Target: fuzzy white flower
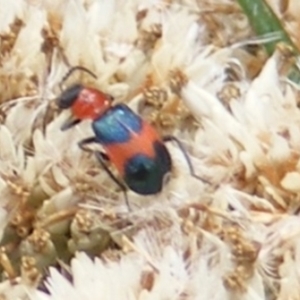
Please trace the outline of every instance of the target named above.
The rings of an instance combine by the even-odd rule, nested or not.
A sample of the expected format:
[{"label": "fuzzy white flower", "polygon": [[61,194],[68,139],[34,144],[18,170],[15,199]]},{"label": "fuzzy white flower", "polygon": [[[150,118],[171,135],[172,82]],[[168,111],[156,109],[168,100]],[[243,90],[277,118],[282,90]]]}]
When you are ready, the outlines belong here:
[{"label": "fuzzy white flower", "polygon": [[[97,259],[93,261],[84,254],[77,254],[71,264],[71,269],[72,283],[61,275],[54,269],[50,270],[50,277],[46,283],[51,295],[39,292],[31,296],[31,299],[62,299],[68,295],[75,299],[160,299],[165,298],[178,299],[183,295],[189,299],[199,299],[200,294],[207,300],[210,296],[213,299],[230,299],[222,285],[222,280],[220,276],[222,270],[217,266],[212,269],[208,266],[205,257],[198,255],[189,262],[185,262],[184,253],[178,248],[168,247],[164,248],[160,241],[155,238],[156,234],[153,232],[142,231],[136,238],[136,248],[138,252],[133,252],[123,256],[119,262],[108,261],[104,261]],[[181,239],[179,234],[177,237],[173,236],[173,243],[178,244],[177,239]],[[213,291],[211,288],[211,283],[216,287]],[[89,292],[93,289],[93,293]]]},{"label": "fuzzy white flower", "polygon": [[[13,286],[7,281],[1,282],[0,293],[8,299],[63,300],[68,297],[75,299],[129,299],[133,300],[176,299],[196,300],[223,299],[259,300],[264,299],[296,299],[299,295],[299,243],[300,113],[298,107],[298,91],[288,82],[282,70],[283,58],[279,49],[268,61],[250,52],[243,45],[267,41],[275,36],[259,40],[252,37],[247,23],[233,1],[220,1],[106,0],[0,1],[0,33],[1,37],[0,96],[1,105],[0,152],[0,222],[2,278],[13,277],[17,285]],[[93,135],[90,119],[63,133],[61,127],[70,112],[59,113],[52,118],[46,114],[47,107],[61,94],[60,83],[69,68],[77,65],[84,66],[96,74],[97,79],[80,72],[72,74],[63,84],[65,88],[77,83],[97,88],[114,96],[115,103],[124,102],[154,125],[162,135],[174,135],[183,143],[198,178],[192,176],[186,159],[175,143],[167,143],[173,164],[172,174],[159,195],[145,197],[129,191],[130,212],[116,185],[102,169],[94,156],[78,148],[78,141]],[[269,1],[277,13],[297,16],[299,5],[291,1],[279,9],[278,1]],[[298,33],[299,22],[291,18],[287,30]],[[43,274],[49,275],[39,281]],[[45,133],[42,125],[45,120]]]}]

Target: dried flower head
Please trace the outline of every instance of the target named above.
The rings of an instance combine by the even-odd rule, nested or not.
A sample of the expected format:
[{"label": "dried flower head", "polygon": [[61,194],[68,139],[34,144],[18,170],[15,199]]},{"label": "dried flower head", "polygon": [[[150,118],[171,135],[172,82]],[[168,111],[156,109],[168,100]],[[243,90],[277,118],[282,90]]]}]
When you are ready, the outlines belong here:
[{"label": "dried flower head", "polygon": [[[20,0],[10,1],[0,0],[0,202],[1,270],[0,299],[60,300],[68,297],[74,299],[242,299],[299,299],[300,279],[298,272],[299,254],[300,131],[299,90],[287,79],[289,68],[297,59],[288,47],[281,44],[271,58],[267,58],[260,46],[271,37],[255,38],[245,17],[234,1],[154,0],[130,1],[72,0],[62,1]],[[191,176],[184,156],[176,144],[168,143],[174,166],[169,181],[158,195],[145,197],[129,192],[131,211],[127,207],[122,193],[101,167],[93,154],[82,151],[78,146],[79,141],[92,135],[90,120],[83,122],[72,129],[62,132],[60,127],[70,114],[52,108],[61,91],[61,81],[70,67],[77,65],[88,68],[97,78],[78,72],[63,83],[63,89],[75,83],[91,86],[113,95],[115,103],[124,102],[148,121],[162,134],[174,135],[182,141],[197,175],[206,180],[200,180]],[[297,1],[270,1],[271,5],[297,43],[300,25],[297,18],[300,7]]]}]

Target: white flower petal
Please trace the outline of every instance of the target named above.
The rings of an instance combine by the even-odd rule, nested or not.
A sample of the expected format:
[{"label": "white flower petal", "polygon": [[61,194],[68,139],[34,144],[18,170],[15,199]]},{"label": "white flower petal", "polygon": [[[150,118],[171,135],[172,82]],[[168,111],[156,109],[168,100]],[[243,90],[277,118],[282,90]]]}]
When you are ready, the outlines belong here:
[{"label": "white flower petal", "polygon": [[296,172],[289,172],[291,173],[287,173],[281,182],[282,187],[283,187],[288,190],[294,192],[300,192],[300,173]]}]

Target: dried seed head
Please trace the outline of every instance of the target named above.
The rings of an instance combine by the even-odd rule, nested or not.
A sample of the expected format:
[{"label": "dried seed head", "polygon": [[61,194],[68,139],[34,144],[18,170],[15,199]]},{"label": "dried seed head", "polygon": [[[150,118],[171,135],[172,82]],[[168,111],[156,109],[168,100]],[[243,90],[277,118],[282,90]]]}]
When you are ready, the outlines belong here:
[{"label": "dried seed head", "polygon": [[188,77],[179,69],[174,69],[169,72],[169,83],[171,91],[176,94],[180,94],[182,87],[186,85],[188,81]]},{"label": "dried seed head", "polygon": [[243,274],[244,276],[244,274],[240,272],[236,269],[236,270],[226,275],[223,280],[224,280],[224,284],[226,288],[234,292],[243,293],[245,293],[247,290],[247,282],[246,284]]},{"label": "dried seed head", "polygon": [[137,47],[141,49],[146,52],[153,49],[154,48],[157,41],[161,38],[162,34],[162,26],[159,24],[155,24],[148,30],[141,30],[137,42]]},{"label": "dried seed head", "polygon": [[217,95],[220,100],[221,100],[225,107],[229,109],[230,107],[230,102],[235,99],[239,99],[241,95],[240,89],[238,88],[236,84],[232,83],[227,83],[229,84],[225,84],[221,90]]},{"label": "dried seed head", "polygon": [[92,227],[94,224],[92,215],[87,211],[83,210],[79,210],[75,216],[74,222],[76,222],[79,230],[84,233],[87,233],[91,231]]},{"label": "dried seed head", "polygon": [[36,262],[37,263],[35,258],[30,256],[23,256],[21,260],[21,274],[22,278],[25,282],[31,286],[36,286],[37,284],[40,280],[42,276],[41,272],[38,270],[37,266]]},{"label": "dried seed head", "polygon": [[30,244],[31,242],[32,248],[34,251],[39,253],[44,252],[50,239],[50,234],[46,231],[42,229],[35,229],[31,235],[27,239]]},{"label": "dried seed head", "polygon": [[17,37],[24,24],[24,23],[21,19],[17,18],[16,18],[12,24],[10,25],[10,29],[8,32],[0,34],[1,44],[0,48],[1,52],[1,56],[0,61],[2,60],[2,57],[10,53],[15,43]]},{"label": "dried seed head", "polygon": [[143,92],[143,96],[145,100],[146,104],[148,104],[158,109],[162,107],[165,102],[167,101],[168,97],[167,91],[165,89],[153,86],[151,87],[145,88]]},{"label": "dried seed head", "polygon": [[44,41],[41,47],[41,51],[42,51],[46,54],[52,54],[53,49],[59,46],[59,39],[57,35],[57,32],[53,31],[51,27],[44,27],[41,33],[44,40]]}]

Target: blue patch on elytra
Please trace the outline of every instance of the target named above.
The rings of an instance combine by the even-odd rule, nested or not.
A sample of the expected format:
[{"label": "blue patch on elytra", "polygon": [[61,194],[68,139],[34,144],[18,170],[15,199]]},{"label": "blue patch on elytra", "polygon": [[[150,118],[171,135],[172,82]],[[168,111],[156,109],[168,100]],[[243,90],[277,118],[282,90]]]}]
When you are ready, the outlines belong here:
[{"label": "blue patch on elytra", "polygon": [[142,125],[142,119],[137,115],[129,108],[125,104],[120,104],[113,107],[109,110],[103,115],[92,123],[92,127],[95,133],[98,142],[102,144],[122,143],[127,142],[130,138],[132,132],[139,133],[141,129]]}]

